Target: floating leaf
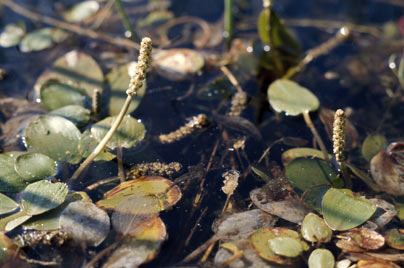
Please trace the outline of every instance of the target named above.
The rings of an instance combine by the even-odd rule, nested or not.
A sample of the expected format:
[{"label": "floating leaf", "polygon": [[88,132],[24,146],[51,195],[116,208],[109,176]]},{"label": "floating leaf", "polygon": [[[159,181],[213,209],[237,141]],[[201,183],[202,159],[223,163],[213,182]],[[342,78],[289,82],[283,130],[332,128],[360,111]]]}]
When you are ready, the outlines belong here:
[{"label": "floating leaf", "polygon": [[27,149],[33,151],[45,154],[58,161],[64,161],[75,164],[81,160],[81,157],[78,152],[78,144],[81,134],[75,125],[70,121],[62,117],[49,115],[43,115],[38,118],[30,122],[30,123],[25,130],[24,136]]},{"label": "floating leaf", "polygon": [[[280,256],[275,253],[270,245],[275,246],[279,253],[283,253],[291,255],[295,255],[297,251],[300,251],[296,256],[300,254],[300,252],[304,250],[308,250],[309,246],[303,241],[301,241],[298,233],[292,230],[285,228],[262,228],[255,231],[250,237],[250,241],[254,249],[258,255],[266,260],[277,263],[282,264],[292,264],[294,259],[288,258],[284,258]],[[287,253],[288,250],[283,247],[287,242],[291,242],[291,239],[293,239],[293,247],[296,251]],[[301,246],[296,246],[296,240]],[[277,248],[277,243],[279,243],[279,248]],[[269,242],[272,239],[273,243]]]},{"label": "floating leaf", "polygon": [[68,191],[66,184],[58,182],[54,183],[44,180],[40,181],[29,184],[21,194],[21,207],[24,212],[29,215],[37,215],[45,212],[49,210],[57,207],[63,203],[67,195]]},{"label": "floating leaf", "polygon": [[315,249],[310,255],[308,261],[309,268],[334,268],[335,264],[335,259],[332,253],[327,249]]},{"label": "floating leaf", "polygon": [[385,240],[383,236],[376,232],[372,230],[365,228],[355,228],[347,232],[340,235],[343,236],[348,237],[348,240],[352,240],[356,245],[364,249],[369,250],[375,250],[379,249],[384,246]]},{"label": "floating leaf", "polygon": [[86,94],[84,90],[73,87],[67,84],[56,82],[51,81],[45,84],[40,90],[40,94],[41,100],[46,109],[50,111],[69,105],[78,105],[83,107],[88,106],[89,102],[89,97],[84,94]]},{"label": "floating leaf", "polygon": [[[164,210],[176,204],[180,200],[182,195],[180,189],[169,180],[158,176],[150,176],[146,177],[142,177],[135,180],[127,181],[120,184],[106,193],[105,192],[104,199],[97,202],[97,205],[105,209],[113,209],[125,198],[129,196],[137,196],[135,197],[148,196],[157,197],[159,200],[159,206],[156,211],[156,207],[151,207],[149,213],[151,213]],[[146,203],[150,201],[153,205],[153,200],[146,199]]]},{"label": "floating leaf", "polygon": [[[143,124],[129,115],[126,115],[123,119],[120,125],[110,140],[107,144],[107,148],[114,149],[118,147],[131,148],[138,144],[144,138],[146,130]],[[94,138],[99,142],[102,140],[111,127],[116,118],[115,116],[113,117],[108,117],[98,122],[91,127],[91,133]]]},{"label": "floating leaf", "polygon": [[362,145],[361,151],[363,156],[366,160],[370,162],[370,161],[374,156],[385,148],[387,144],[386,138],[383,135],[375,133],[377,134],[372,134],[366,137]]},{"label": "floating leaf", "polygon": [[302,251],[304,250],[302,245],[300,241],[297,239],[290,237],[285,237],[279,236],[281,237],[276,237],[268,240],[269,246],[270,248],[275,254],[291,258],[299,256]]},{"label": "floating leaf", "polygon": [[368,200],[364,197],[355,197],[351,190],[345,189],[339,189],[331,188],[325,194],[322,201],[322,213],[327,224],[331,229],[341,231],[350,229],[360,225],[370,218],[376,210],[376,207]]},{"label": "floating leaf", "polygon": [[138,229],[136,236],[129,236],[121,246],[115,250],[102,267],[107,268],[137,267],[142,264],[151,260],[157,255],[158,250],[161,246],[163,241],[167,238],[166,228],[163,221],[157,216],[149,218],[146,222],[143,222],[142,227]]},{"label": "floating leaf", "polygon": [[50,47],[56,42],[60,42],[68,35],[63,31],[59,29],[53,28],[43,28],[38,30],[31,32],[24,36],[19,46],[21,51],[24,52],[40,51]]},{"label": "floating leaf", "polygon": [[3,32],[1,32],[0,37],[0,46],[5,48],[14,46],[18,44],[25,34],[25,30],[21,27],[15,24],[7,24]]},{"label": "floating leaf", "polygon": [[[118,115],[127,97],[126,91],[131,78],[131,74],[134,72],[137,67],[137,62],[132,62],[127,64],[120,66],[112,70],[106,76],[107,81],[111,90],[110,94],[109,109],[109,115],[111,116]],[[142,87],[137,90],[137,94],[132,98],[132,101],[128,110],[128,114],[135,110],[139,105],[141,100],[145,94],[146,90],[146,81],[143,81]]]},{"label": "floating leaf", "polygon": [[27,215],[23,215],[11,220],[7,223],[5,227],[5,231],[9,232],[10,231],[11,231],[25,222],[31,218],[33,216]]},{"label": "floating leaf", "polygon": [[342,187],[343,183],[341,179],[337,179],[339,174],[325,161],[320,159],[314,159],[298,158],[290,162],[286,168],[285,175],[289,182],[298,194],[302,195],[307,189],[308,191],[304,201],[319,212],[322,195],[329,187],[332,183],[336,187]]},{"label": "floating leaf", "polygon": [[9,156],[9,155],[4,154],[0,154],[0,192],[18,192],[24,189],[26,185],[25,181],[21,178],[15,170],[14,165],[14,158]]},{"label": "floating leaf", "polygon": [[330,241],[332,237],[332,231],[326,224],[323,219],[316,215],[317,214],[310,213],[305,216],[305,217],[302,223],[301,228],[301,233],[304,239],[310,242],[317,242],[326,243]]},{"label": "floating leaf", "polygon": [[397,212],[397,216],[402,222],[404,219],[404,198],[402,197],[398,197],[394,199],[394,205]]},{"label": "floating leaf", "polygon": [[3,214],[8,213],[18,208],[19,207],[18,203],[17,203],[12,199],[5,195],[1,193],[0,194],[0,214]]},{"label": "floating leaf", "polygon": [[43,85],[50,80],[55,80],[58,82],[70,85],[71,87],[84,89],[88,96],[92,96],[94,90],[97,89],[102,93],[102,89],[104,77],[101,69],[94,59],[90,55],[74,50],[67,53],[63,56],[57,59],[53,64],[51,70],[46,71],[40,75],[34,87],[37,94],[39,95],[40,90]]},{"label": "floating leaf", "polygon": [[308,157],[314,157],[319,158],[325,160],[324,158],[324,154],[319,150],[318,150],[311,148],[302,147],[300,148],[293,148],[286,151],[282,153],[282,161],[285,166],[291,161],[297,158]]},{"label": "floating leaf", "polygon": [[24,153],[26,154],[21,154],[16,157],[14,165],[16,171],[21,178],[27,182],[30,183],[50,177],[55,175],[57,170],[56,167],[56,162],[52,159],[46,155],[38,153]]},{"label": "floating leaf", "polygon": [[41,230],[45,231],[56,230],[60,228],[60,217],[64,209],[71,203],[77,201],[85,201],[92,202],[91,200],[85,192],[70,192],[67,196],[64,202],[59,206],[42,214],[34,216],[29,220],[23,224],[24,228],[29,229]]},{"label": "floating leaf", "polygon": [[107,213],[90,202],[84,201],[76,201],[71,203],[66,207],[61,216],[59,222],[62,230],[68,233],[73,239],[79,243],[84,243],[88,246],[99,246],[109,233],[110,225],[110,221]]},{"label": "floating leaf", "polygon": [[80,22],[88,18],[96,13],[99,9],[99,3],[96,1],[83,1],[75,5],[70,9],[64,13],[64,17],[66,21],[73,22]]},{"label": "floating leaf", "polygon": [[[78,148],[80,155],[85,158],[89,156],[94,150],[98,144],[97,140],[92,136],[90,130],[88,129],[82,133],[79,143]],[[98,154],[94,161],[109,161],[117,157],[113,154],[104,149],[100,154]]]},{"label": "floating leaf", "polygon": [[78,127],[82,127],[86,125],[87,125],[90,120],[90,110],[84,108],[84,107],[77,105],[68,105],[52,111],[48,114],[62,117],[72,122]]},{"label": "floating leaf", "polygon": [[319,101],[313,93],[307,89],[301,86],[295,82],[285,79],[279,79],[269,85],[268,90],[268,96],[269,102],[271,106],[275,111],[280,112],[285,112],[287,115],[296,116],[303,113],[317,110],[319,106]]},{"label": "floating leaf", "polygon": [[379,259],[370,259],[368,260],[359,260],[356,266],[358,268],[399,268],[402,267],[392,262]]},{"label": "floating leaf", "polygon": [[194,50],[188,49],[170,49],[166,50],[161,50],[153,55],[153,63],[158,73],[164,77],[171,80],[176,81],[180,81],[184,80],[200,71],[204,65],[204,59],[201,54]]},{"label": "floating leaf", "polygon": [[385,236],[385,240],[388,245],[393,248],[401,250],[404,250],[404,229],[392,229],[387,232]]}]

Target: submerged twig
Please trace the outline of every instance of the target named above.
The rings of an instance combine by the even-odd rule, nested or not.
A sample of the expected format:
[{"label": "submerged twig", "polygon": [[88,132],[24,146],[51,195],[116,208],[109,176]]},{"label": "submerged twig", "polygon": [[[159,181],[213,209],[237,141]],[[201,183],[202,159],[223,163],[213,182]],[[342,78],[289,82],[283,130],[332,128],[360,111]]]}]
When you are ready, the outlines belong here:
[{"label": "submerged twig", "polygon": [[76,180],[84,169],[92,162],[99,153],[103,151],[104,148],[112,137],[115,132],[118,128],[123,119],[126,114],[131,103],[132,99],[136,94],[138,89],[142,86],[146,75],[146,71],[149,65],[151,58],[151,39],[147,37],[142,39],[140,51],[136,72],[131,78],[128,88],[127,92],[127,97],[123,106],[120,112],[113,123],[110,129],[105,136],[97,146],[94,150],[80,166],[69,180],[72,181]]},{"label": "submerged twig", "polygon": [[307,125],[311,131],[315,139],[321,150],[324,155],[324,159],[328,160],[329,162],[329,158],[327,150],[323,142],[314,125],[312,122],[308,111],[303,113],[303,117]]},{"label": "submerged twig", "polygon": [[95,39],[99,39],[111,44],[133,49],[139,49],[139,44],[128,39],[116,36],[112,36],[108,34],[97,32],[91,29],[83,28],[77,25],[72,24],[46,16],[38,14],[27,9],[9,0],[0,0],[0,4],[5,5],[16,13],[32,20],[45,23],[58,28],[62,29],[81,35],[89,37]]}]

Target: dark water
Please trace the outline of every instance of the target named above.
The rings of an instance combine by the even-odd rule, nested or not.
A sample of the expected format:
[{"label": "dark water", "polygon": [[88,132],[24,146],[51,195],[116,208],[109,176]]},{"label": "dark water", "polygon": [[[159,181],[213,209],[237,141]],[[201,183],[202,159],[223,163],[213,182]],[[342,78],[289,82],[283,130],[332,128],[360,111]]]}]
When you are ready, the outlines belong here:
[{"label": "dark water", "polygon": [[[311,90],[319,99],[322,106],[333,110],[349,107],[353,109],[352,120],[358,131],[361,141],[369,133],[379,130],[390,140],[403,138],[404,134],[401,115],[404,110],[403,102],[392,105],[391,110],[387,111],[388,101],[385,80],[393,81],[387,85],[395,89],[398,85],[387,65],[388,56],[393,53],[402,54],[402,40],[399,32],[391,39],[377,37],[353,30],[353,37],[329,53],[310,63],[304,71],[296,75],[293,79]],[[201,99],[196,92],[212,79],[220,74],[219,69],[207,67],[200,75],[189,81],[173,83],[151,72],[148,78],[148,90],[138,109],[133,112],[134,117],[142,119],[147,129],[147,140],[138,148],[123,151],[125,166],[129,167],[142,161],[180,162],[185,168],[183,173],[187,173],[187,167],[192,166],[198,171],[202,171],[206,165],[223,126],[219,126],[211,114],[221,103],[228,107],[230,99]],[[157,258],[145,267],[160,267],[177,263],[212,235],[211,224],[219,216],[226,197],[221,191],[223,172],[231,168],[230,155],[235,158],[237,168],[242,171],[248,164],[245,159],[240,163],[222,140],[213,159],[212,169],[206,175],[206,186],[204,200],[196,210],[192,212],[192,201],[198,189],[201,176],[193,178],[182,199],[173,210],[162,213],[169,237]],[[350,1],[324,0],[301,1],[291,0],[278,0],[273,7],[293,32],[305,51],[327,40],[337,31],[338,27],[326,27],[324,23],[318,27],[301,27],[289,20],[312,18],[318,20],[346,22],[364,25],[374,25],[383,34],[383,25],[389,22],[397,24],[397,20],[404,15],[404,8],[381,1],[354,0]],[[126,49],[72,34],[66,42],[40,52],[22,53],[16,48],[0,48],[0,67],[9,74],[0,84],[0,97],[29,98],[36,79],[54,60],[72,49],[79,49],[95,58],[106,75],[114,61],[134,61],[136,53]],[[268,106],[266,98],[266,88],[270,82],[260,82],[257,77],[251,76],[242,83],[243,88],[248,94],[250,101],[242,116],[255,124],[262,136],[262,140],[251,137],[246,140],[246,151],[249,161],[255,162],[267,146],[283,136],[292,136],[306,139],[311,143],[311,134],[301,117],[273,119],[274,114]],[[172,1],[170,9],[177,16],[197,16],[212,24],[221,18],[223,11],[223,1],[213,0]],[[179,127],[189,118],[200,113],[206,113],[213,123],[208,128],[178,142],[167,145],[157,144],[152,138],[162,133],[166,133]],[[244,27],[235,31],[235,37],[245,39],[257,39],[255,22],[261,9],[261,1],[245,1],[239,0],[235,15],[236,23]],[[78,1],[66,1],[33,0],[15,2],[39,13],[55,16],[62,5]],[[249,174],[240,184],[236,196],[240,209],[249,206],[248,194],[250,190],[262,185],[263,181]],[[0,5],[0,28],[11,22],[25,21],[28,30],[39,28],[42,24],[28,20]],[[102,167],[94,164],[88,173],[90,182],[116,175],[116,162]],[[124,31],[119,20],[115,18],[112,23],[102,26],[101,30],[116,35],[122,35]],[[271,150],[270,159],[280,164],[280,154],[289,146],[277,145]],[[312,117],[331,152],[331,145],[316,113]],[[183,244],[204,209],[207,210],[188,245]],[[245,135],[243,131],[225,128],[232,140]],[[222,54],[226,53],[225,46],[220,45],[207,52]],[[117,53],[117,58],[107,60],[102,53],[109,50]],[[137,7],[140,3],[125,3],[129,13]],[[192,85],[196,91],[188,97],[181,99]],[[351,153],[354,158],[359,152],[357,148]],[[135,22],[139,15],[133,15],[130,19]],[[100,198],[99,193],[92,193],[94,198]],[[192,48],[192,44],[187,43],[183,45]],[[337,75],[329,79],[329,74]]]}]

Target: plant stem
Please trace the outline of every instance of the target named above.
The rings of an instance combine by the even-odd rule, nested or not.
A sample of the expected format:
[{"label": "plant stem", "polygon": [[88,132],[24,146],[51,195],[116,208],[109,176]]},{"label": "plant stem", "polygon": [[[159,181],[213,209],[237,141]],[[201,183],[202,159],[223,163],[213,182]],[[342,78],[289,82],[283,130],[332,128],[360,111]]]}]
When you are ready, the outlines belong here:
[{"label": "plant stem", "polygon": [[234,28],[233,9],[233,5],[234,1],[232,0],[224,0],[224,36],[226,40],[227,47],[230,48],[231,42],[233,36]]},{"label": "plant stem", "polygon": [[[115,1],[115,5],[117,8],[122,20],[122,22],[127,32],[129,32],[130,36],[129,37],[130,39],[136,42],[140,42],[140,39],[138,35],[135,31],[131,24],[123,6],[121,1],[119,0],[113,0]],[[125,35],[126,37],[126,34]]]},{"label": "plant stem", "polygon": [[325,158],[328,162],[330,160],[328,154],[327,150],[324,144],[315,127],[311,120],[310,116],[308,111],[307,111],[303,113],[303,117],[307,126],[308,126],[312,133],[315,139],[324,155],[324,160]]}]

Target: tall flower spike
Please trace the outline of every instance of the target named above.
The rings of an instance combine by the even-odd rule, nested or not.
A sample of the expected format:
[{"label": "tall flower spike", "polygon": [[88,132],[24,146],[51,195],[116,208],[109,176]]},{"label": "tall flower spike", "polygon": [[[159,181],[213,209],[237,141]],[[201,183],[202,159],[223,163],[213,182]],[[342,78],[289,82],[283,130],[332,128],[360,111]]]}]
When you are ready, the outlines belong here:
[{"label": "tall flower spike", "polygon": [[138,59],[137,66],[135,73],[131,78],[131,80],[129,84],[129,86],[126,92],[128,95],[133,96],[137,94],[137,90],[142,87],[144,81],[146,76],[146,72],[151,60],[152,42],[150,38],[146,37],[144,38],[143,38],[141,42],[139,55]]},{"label": "tall flower spike", "polygon": [[345,114],[343,110],[339,109],[335,112],[334,118],[333,129],[333,152],[336,158],[337,162],[341,164],[344,160],[343,151],[344,153],[345,139]]}]

